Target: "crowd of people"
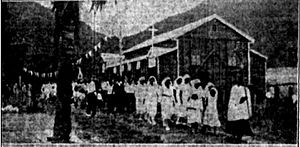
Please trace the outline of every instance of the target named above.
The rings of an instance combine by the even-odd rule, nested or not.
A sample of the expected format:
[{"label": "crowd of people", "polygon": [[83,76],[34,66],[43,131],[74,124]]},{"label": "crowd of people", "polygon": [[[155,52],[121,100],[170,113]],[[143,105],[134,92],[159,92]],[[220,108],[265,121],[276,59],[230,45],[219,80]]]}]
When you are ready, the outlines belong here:
[{"label": "crowd of people", "polygon": [[26,84],[23,82],[17,82],[19,83],[15,83],[12,85],[6,84],[2,90],[2,97],[3,95],[2,102],[2,106],[12,105],[13,106],[18,107],[32,105],[32,99],[31,101],[32,95],[32,86],[30,83]]},{"label": "crowd of people", "polygon": [[[79,82],[73,82],[72,85],[73,94],[72,98],[75,108],[86,109],[86,115],[93,118],[97,112],[97,107],[110,113],[130,113],[134,112],[135,116],[140,120],[144,120],[152,125],[156,125],[159,117],[165,130],[169,131],[171,123],[177,125],[183,125],[191,127],[194,132],[202,131],[203,132],[211,132],[216,133],[217,128],[221,127],[217,106],[218,90],[216,86],[206,78],[198,79],[192,79],[188,74],[177,77],[174,81],[169,77],[164,78],[160,84],[155,77],[151,75],[148,79],[141,77],[136,81],[125,80],[117,78],[109,82],[108,81],[98,82],[95,78]],[[250,92],[248,88],[243,86],[242,82],[239,82],[232,87],[229,100],[226,127],[227,132],[231,133],[235,138],[239,139],[244,135],[251,135],[252,133],[248,120],[252,116]],[[24,100],[31,98],[31,84],[19,86],[16,83],[12,90],[16,96],[22,99],[22,105],[26,105]],[[40,97],[43,99],[50,99],[56,97],[57,89],[56,83],[50,83],[41,85],[41,93]]]},{"label": "crowd of people", "polygon": [[[157,115],[160,114],[163,126],[168,132],[170,129],[170,123],[177,125],[185,125],[191,127],[194,132],[206,132],[208,131],[216,133],[217,128],[221,127],[217,107],[218,91],[215,85],[207,80],[207,78],[199,79],[192,79],[187,73],[186,75],[177,77],[173,82],[169,77],[164,78],[160,85],[154,76],[150,76],[147,81],[145,77],[140,77],[136,83],[133,81],[123,80],[119,78],[114,80],[111,82],[106,81],[99,84],[99,88],[94,87],[97,85],[93,80],[89,81],[84,84],[73,83],[73,93],[74,101],[83,100],[86,96],[87,107],[86,112],[87,116],[95,117],[97,104],[102,101],[101,107],[107,108],[108,112],[135,112],[135,116],[140,120],[144,120],[152,125],[157,125]],[[227,132],[232,134],[236,139],[240,139],[244,135],[252,135],[252,133],[248,120],[252,114],[251,109],[251,100],[249,88],[243,86],[242,82],[239,82],[231,88],[230,99],[228,106],[228,123],[226,123]]]}]

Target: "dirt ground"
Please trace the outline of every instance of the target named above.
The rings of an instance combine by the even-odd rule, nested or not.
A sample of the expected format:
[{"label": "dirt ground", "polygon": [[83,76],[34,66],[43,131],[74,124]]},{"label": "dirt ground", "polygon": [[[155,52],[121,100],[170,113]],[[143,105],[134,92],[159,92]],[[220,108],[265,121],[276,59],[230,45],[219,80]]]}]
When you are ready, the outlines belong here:
[{"label": "dirt ground", "polygon": [[[228,143],[225,138],[229,136],[223,131],[224,127],[218,129],[216,135],[211,132],[203,133],[193,133],[189,127],[185,126],[172,126],[170,131],[165,131],[161,124],[154,126],[136,118],[131,114],[109,114],[98,111],[96,117],[92,119],[84,115],[84,110],[72,108],[72,126],[71,141],[75,143],[204,143],[209,144],[224,143]],[[30,113],[32,114],[24,113],[19,114],[13,113],[4,113],[2,116],[2,143],[47,143],[47,137],[52,136],[53,131],[52,131],[54,123],[54,116],[47,113]],[[254,131],[255,135],[252,139],[245,138],[243,143],[263,144],[270,143],[274,144],[281,143],[295,143],[294,135],[296,131],[291,133],[291,130],[281,131],[279,130],[275,132],[266,127],[270,124],[267,120],[263,120],[258,127],[257,122],[251,122],[253,131]]]}]

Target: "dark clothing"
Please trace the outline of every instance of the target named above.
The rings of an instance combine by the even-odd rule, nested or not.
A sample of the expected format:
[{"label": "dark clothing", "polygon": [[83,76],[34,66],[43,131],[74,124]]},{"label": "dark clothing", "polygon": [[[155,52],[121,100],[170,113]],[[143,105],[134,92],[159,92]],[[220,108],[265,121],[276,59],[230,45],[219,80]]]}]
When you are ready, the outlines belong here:
[{"label": "dark clothing", "polygon": [[124,85],[122,84],[114,84],[113,91],[114,97],[113,95],[114,99],[113,97],[114,100],[113,102],[114,104],[115,109],[116,107],[117,112],[123,113],[125,111],[126,95],[124,88]]},{"label": "dark clothing", "polygon": [[249,121],[247,120],[241,119],[243,120],[232,121],[228,121],[226,125],[226,132],[233,135],[238,136],[242,137],[240,136],[247,135],[252,136],[254,135],[250,127]]},{"label": "dark clothing", "polygon": [[135,104],[136,100],[135,102],[135,97],[134,93],[127,93],[127,99],[125,99],[129,102],[125,103],[128,105],[126,105],[127,111],[131,113],[135,112],[135,107],[136,109]]},{"label": "dark clothing", "polygon": [[87,96],[87,105],[88,103],[86,111],[87,114],[91,114],[91,117],[95,116],[98,102],[97,100],[97,96],[93,93],[88,93]]}]

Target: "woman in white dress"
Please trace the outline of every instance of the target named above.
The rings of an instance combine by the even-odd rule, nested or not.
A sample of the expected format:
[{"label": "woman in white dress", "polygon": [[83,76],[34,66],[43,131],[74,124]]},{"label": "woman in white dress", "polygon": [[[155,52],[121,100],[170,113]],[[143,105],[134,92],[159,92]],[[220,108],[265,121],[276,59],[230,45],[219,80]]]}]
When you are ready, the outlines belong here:
[{"label": "woman in white dress", "polygon": [[168,77],[166,77],[162,82],[162,92],[161,107],[161,111],[162,115],[163,125],[168,132],[170,129],[168,122],[171,118],[172,112],[173,102],[172,102],[174,98],[173,95],[172,83],[170,78]]},{"label": "woman in white dress", "polygon": [[217,106],[218,91],[217,90],[213,83],[209,82],[208,82],[204,90],[207,100],[207,104],[206,109],[204,113],[203,120],[203,125],[209,128],[213,128],[214,133],[216,133],[216,128],[220,127],[221,125],[220,121],[219,120]]},{"label": "woman in white dress", "polygon": [[157,112],[157,106],[159,94],[159,86],[155,77],[153,76],[151,76],[148,80],[148,82],[147,87],[148,85],[147,93],[146,104],[147,108],[147,112],[149,116],[148,118],[148,122],[153,125],[156,125],[155,117]]},{"label": "woman in white dress", "polygon": [[200,126],[202,122],[201,117],[202,119],[202,111],[203,109],[202,100],[199,94],[200,92],[198,88],[200,83],[200,80],[198,79],[196,79],[191,81],[192,89],[192,95],[190,99],[189,98],[187,105],[188,103],[187,112],[187,121],[190,127],[191,126],[193,130],[193,132],[197,132],[199,124]]},{"label": "woman in white dress", "polygon": [[[192,90],[191,83],[190,84],[191,79],[189,75],[187,74],[183,76],[183,83],[184,81],[182,88],[182,93],[183,91],[182,98],[182,102],[181,109],[180,109],[182,114],[182,118],[186,118],[187,116],[187,104],[188,98],[189,100],[192,94]],[[186,125],[186,121],[183,121],[183,124]]]},{"label": "woman in white dress", "polygon": [[145,77],[140,77],[137,83],[135,94],[136,100],[136,112],[140,120],[142,119],[142,114],[143,116],[146,110],[145,105],[146,88],[145,83]]},{"label": "woman in white dress", "polygon": [[175,79],[173,89],[174,87],[173,91],[174,99],[175,106],[174,107],[174,112],[177,117],[176,125],[177,124],[181,124],[181,118],[185,117],[183,112],[185,111],[183,105],[182,107],[183,103],[183,99],[182,97],[183,93],[182,88],[183,90],[183,80],[182,76],[179,76],[179,77]]}]

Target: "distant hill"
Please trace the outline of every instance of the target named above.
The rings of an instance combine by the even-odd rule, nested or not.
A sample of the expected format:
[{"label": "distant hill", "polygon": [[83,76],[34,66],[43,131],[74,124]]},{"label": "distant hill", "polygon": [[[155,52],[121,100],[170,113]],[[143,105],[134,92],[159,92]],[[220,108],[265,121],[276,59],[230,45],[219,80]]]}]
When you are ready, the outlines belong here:
[{"label": "distant hill", "polygon": [[[228,1],[216,0],[211,0],[204,4],[201,4],[190,10],[185,12],[168,18],[153,25],[159,30],[155,35],[167,32],[215,13],[219,15],[243,31],[254,37],[256,41],[253,45],[252,48],[257,50],[269,57],[268,63],[268,67],[281,67],[288,66],[295,67],[297,63],[297,44],[298,34],[297,36],[298,28],[298,12],[297,8],[298,4],[298,0],[258,0],[254,1],[248,0],[232,0]],[[123,38],[123,43],[126,49],[151,38],[151,32],[146,30],[145,30],[137,34]]]},{"label": "distant hill", "polygon": [[[192,9],[183,13],[170,17],[155,24],[155,28],[159,30],[156,34],[164,33],[198,20],[206,16],[216,13],[237,27],[256,39],[256,41],[252,47],[256,50],[261,52],[269,57],[268,63],[268,67],[282,67],[286,66],[295,67],[297,62],[297,54],[298,24],[298,0],[258,0],[254,1],[248,0],[232,0],[228,1],[216,0],[210,0],[205,4],[201,4],[196,6]],[[12,73],[17,73],[23,68],[24,64],[29,68],[39,70],[42,72],[52,71],[55,65],[52,65],[53,55],[53,36],[55,19],[52,10],[37,3],[31,2],[11,2],[9,3],[2,3],[2,42],[1,48],[2,56],[2,75]],[[90,26],[83,22],[80,22],[80,35],[79,46],[77,51],[78,55],[83,55],[87,51],[93,48],[94,44],[103,39],[104,35],[93,31]],[[151,32],[144,30],[137,34],[123,38],[123,43],[125,50],[146,40],[151,38]],[[119,53],[118,45],[120,40],[116,37],[112,37],[105,41],[101,52],[106,52]],[[12,70],[6,74],[5,70]]]},{"label": "distant hill", "polygon": [[[52,61],[55,58],[53,54],[54,50],[54,41],[53,36],[55,24],[54,12],[38,3],[32,2],[5,2],[1,4],[3,17],[2,18],[2,45],[1,49],[2,55],[1,62],[2,60],[2,76],[9,75],[19,74],[24,66],[32,70],[35,70],[41,72],[47,72],[52,71],[56,68]],[[89,25],[83,22],[80,22],[80,32],[79,30],[80,37],[78,50],[76,52],[81,55],[93,48],[94,42],[97,43],[105,36],[100,33],[94,32]],[[108,38],[109,45],[107,42],[104,46],[105,51],[109,51],[108,46],[112,46],[111,44],[118,44],[118,39],[114,38]],[[15,67],[17,68],[10,68]]]}]

